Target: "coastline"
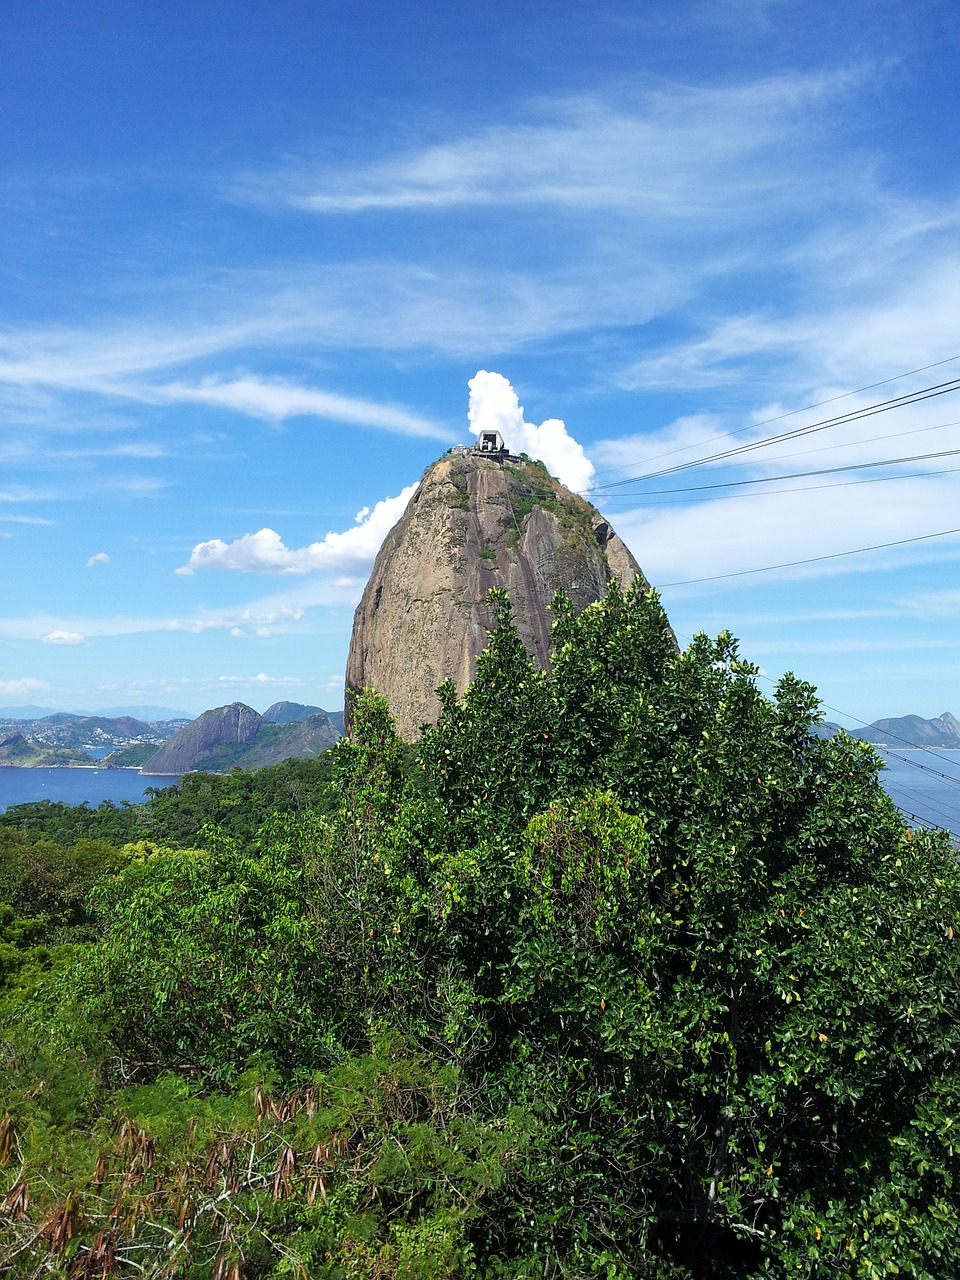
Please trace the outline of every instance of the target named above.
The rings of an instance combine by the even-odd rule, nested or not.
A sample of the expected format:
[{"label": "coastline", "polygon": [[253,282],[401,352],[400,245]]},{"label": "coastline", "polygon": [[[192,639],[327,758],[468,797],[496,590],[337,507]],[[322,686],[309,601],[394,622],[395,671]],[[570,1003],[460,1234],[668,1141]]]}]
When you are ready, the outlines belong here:
[{"label": "coastline", "polygon": [[[112,772],[129,771],[140,772],[140,766],[106,766],[99,762],[63,764],[52,763],[38,764],[9,761],[2,763],[2,767],[6,767],[26,769],[50,769],[107,771]],[[180,776],[174,775],[151,775],[152,776]]]},{"label": "coastline", "polygon": [[[0,763],[0,767],[27,770],[47,770],[51,769],[62,770],[92,771],[108,773],[136,773],[148,777],[163,777],[178,778],[184,776],[183,772],[146,771],[140,766],[125,766],[105,765],[99,762],[63,764],[48,763],[38,764],[9,761]],[[224,777],[224,770],[206,770],[199,768],[185,772],[205,772]]]}]

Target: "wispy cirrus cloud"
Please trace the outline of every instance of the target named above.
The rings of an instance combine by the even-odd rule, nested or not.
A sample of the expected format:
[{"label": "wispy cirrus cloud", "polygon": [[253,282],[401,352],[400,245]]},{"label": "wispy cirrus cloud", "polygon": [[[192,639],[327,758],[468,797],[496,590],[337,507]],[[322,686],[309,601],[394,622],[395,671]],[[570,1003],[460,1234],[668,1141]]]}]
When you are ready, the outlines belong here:
[{"label": "wispy cirrus cloud", "polygon": [[[670,593],[697,594],[751,587],[765,588],[772,582],[880,571],[936,561],[955,562],[960,556],[960,534],[927,540],[929,534],[960,526],[949,514],[960,507],[960,477],[929,477],[921,479],[896,479],[885,485],[883,503],[877,501],[870,485],[795,491],[701,501],[684,507],[621,509],[610,514],[617,531],[633,552],[654,586],[692,583],[673,587]],[[931,519],[932,510],[944,513],[939,523]],[[874,546],[880,549],[853,555],[845,554]],[[903,539],[904,546],[888,546]]]},{"label": "wispy cirrus cloud", "polygon": [[[798,142],[814,143],[802,124],[865,79],[864,71],[843,71],[828,75],[772,77],[749,84],[717,88],[666,86],[621,104],[592,96],[531,103],[526,119],[429,145],[394,158],[358,168],[310,172],[310,166],[243,176],[232,188],[233,197],[287,205],[320,215],[355,214],[370,211],[441,210],[471,206],[550,206],[628,215],[629,219],[699,221],[705,218],[753,218],[760,203],[801,197],[805,205],[822,200],[822,192],[794,192]],[[785,133],[795,141],[793,151],[783,146]]]},{"label": "wispy cirrus cloud", "polygon": [[151,633],[179,633],[185,635],[201,635],[208,632],[246,626],[268,626],[274,629],[298,629],[311,610],[354,607],[363,584],[352,581],[342,585],[323,579],[299,586],[295,592],[278,593],[252,601],[215,608],[201,607],[178,616],[167,614],[135,614],[65,615],[35,614],[0,618],[0,638],[41,641],[51,634],[77,635],[86,640],[102,637],[145,635]]},{"label": "wispy cirrus cloud", "polygon": [[[176,367],[246,349],[250,343],[269,346],[285,326],[266,315],[260,325],[240,329],[215,326],[174,343],[161,334],[144,332],[137,341],[121,330],[98,332],[37,332],[8,336],[6,358],[0,348],[0,381],[25,390],[41,386],[62,396],[73,393],[102,400],[153,405],[197,404],[228,409],[241,415],[275,423],[294,417],[313,417],[340,423],[449,442],[454,437],[451,428],[403,406],[343,394],[280,377],[264,377],[251,373],[234,376],[211,374],[192,379],[159,380],[157,375]],[[149,440],[106,443],[75,449],[46,449],[39,456],[21,436],[0,444],[0,454],[18,462],[124,457],[149,459],[167,456],[167,448]],[[305,306],[299,325],[287,325],[291,342],[322,338],[322,308]],[[55,422],[63,410],[56,395],[33,407],[35,420]],[[273,300],[273,312],[296,305],[282,289]]]},{"label": "wispy cirrus cloud", "polygon": [[297,384],[280,378],[268,379],[247,376],[229,380],[208,377],[196,385],[177,382],[142,389],[139,394],[174,403],[196,403],[224,407],[245,415],[273,422],[280,422],[291,417],[316,417],[353,425],[378,428],[404,435],[451,441],[455,436],[449,429],[411,411],[361,398],[345,396]]},{"label": "wispy cirrus cloud", "polygon": [[[619,372],[616,382],[627,390],[698,388],[736,384],[749,368],[754,381],[761,370],[784,392],[794,386],[829,386],[827,379],[836,379],[833,389],[846,388],[880,374],[927,365],[960,352],[960,322],[955,301],[960,287],[960,256],[925,244],[913,244],[920,257],[909,272],[884,274],[880,285],[874,281],[871,297],[837,296],[837,281],[832,281],[828,306],[823,296],[815,309],[796,308],[790,312],[730,314],[697,335],[644,354]],[[960,226],[960,206],[955,219]]]}]

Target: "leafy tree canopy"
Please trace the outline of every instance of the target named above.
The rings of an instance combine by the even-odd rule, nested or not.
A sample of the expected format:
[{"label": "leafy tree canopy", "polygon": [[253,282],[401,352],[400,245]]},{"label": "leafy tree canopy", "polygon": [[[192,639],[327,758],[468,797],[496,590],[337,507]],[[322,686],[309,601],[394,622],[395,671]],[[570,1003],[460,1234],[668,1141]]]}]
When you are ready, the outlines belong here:
[{"label": "leafy tree canopy", "polygon": [[[259,811],[251,795],[243,825],[208,831],[199,850],[148,841],[127,849],[93,894],[101,936],[17,1002],[8,1022],[0,1159],[5,1161],[10,1274],[40,1274],[34,1239],[64,1272],[241,1276],[619,1277],[952,1276],[958,1226],[958,872],[945,836],[906,829],[878,782],[879,757],[850,738],[819,739],[814,690],[788,675],[767,698],[729,635],[697,638],[678,654],[655,596],[636,587],[574,614],[558,597],[551,671],[536,670],[516,636],[505,596],[495,596],[497,623],[466,696],[444,687],[440,722],[423,733],[412,762],[375,693],[358,700],[352,740],[333,749],[318,803]],[[55,1089],[37,1088],[53,1054],[73,1065]],[[14,948],[36,942],[12,914],[4,926]]]}]

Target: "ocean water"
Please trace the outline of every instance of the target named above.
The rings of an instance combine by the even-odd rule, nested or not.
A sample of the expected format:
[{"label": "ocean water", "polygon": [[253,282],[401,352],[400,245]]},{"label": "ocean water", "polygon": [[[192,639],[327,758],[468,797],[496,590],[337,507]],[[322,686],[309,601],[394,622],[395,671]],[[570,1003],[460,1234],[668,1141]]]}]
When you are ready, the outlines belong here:
[{"label": "ocean water", "polygon": [[40,800],[61,801],[71,805],[87,802],[93,809],[106,799],[119,805],[123,800],[134,803],[142,801],[146,787],[166,787],[177,781],[177,777],[169,775],[142,775],[137,770],[82,768],[23,768],[0,765],[0,813],[12,805]]},{"label": "ocean water", "polygon": [[894,753],[883,751],[887,766],[881,774],[881,780],[888,793],[914,824],[942,827],[952,832],[955,837],[960,838],[960,751],[931,751],[903,749]]},{"label": "ocean water", "polygon": [[[178,779],[170,775],[142,775],[134,770],[79,768],[20,768],[0,765],[0,812],[14,804],[39,800],[62,801],[72,805],[86,802],[93,808],[106,799],[118,804],[124,801],[139,803],[146,788],[169,786]],[[914,823],[944,827],[960,839],[960,751],[929,752],[904,750],[895,754],[885,753],[887,765],[880,777],[888,793]]]}]

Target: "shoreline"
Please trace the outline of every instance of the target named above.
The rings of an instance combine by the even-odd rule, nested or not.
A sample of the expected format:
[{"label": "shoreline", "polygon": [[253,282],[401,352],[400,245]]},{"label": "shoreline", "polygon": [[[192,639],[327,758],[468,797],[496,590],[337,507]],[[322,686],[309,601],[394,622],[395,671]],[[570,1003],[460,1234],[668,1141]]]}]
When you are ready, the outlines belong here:
[{"label": "shoreline", "polygon": [[107,773],[118,773],[127,772],[138,773],[146,777],[182,777],[182,773],[174,773],[158,772],[144,773],[139,766],[107,766],[94,762],[87,764],[19,764],[15,762],[2,762],[0,768],[13,768],[25,770],[38,769],[45,769],[92,771]]}]

